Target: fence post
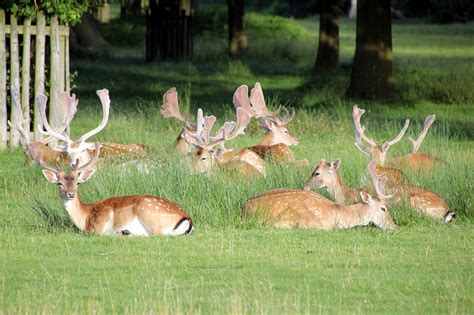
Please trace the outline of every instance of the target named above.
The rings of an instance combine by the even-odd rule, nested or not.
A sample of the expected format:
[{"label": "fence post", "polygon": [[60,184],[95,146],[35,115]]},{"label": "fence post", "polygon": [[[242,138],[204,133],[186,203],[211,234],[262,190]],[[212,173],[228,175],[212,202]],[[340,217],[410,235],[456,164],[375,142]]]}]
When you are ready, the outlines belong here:
[{"label": "fence post", "polygon": [[43,125],[36,102],[37,96],[44,93],[44,87],[45,53],[45,18],[44,14],[39,10],[37,14],[36,27],[36,32],[35,55],[35,71],[34,94],[34,121],[33,125],[34,135],[34,140],[38,141],[42,139],[42,134],[40,133],[40,129]]},{"label": "fence post", "polygon": [[[10,18],[11,29],[10,40],[10,82],[11,90],[15,90],[19,95],[20,87],[19,51],[18,42],[18,35],[17,22],[16,17],[12,16]],[[18,146],[19,142],[19,131],[15,128],[10,128],[10,146],[14,147]],[[12,105],[10,117],[10,120],[14,123],[21,121],[22,113],[18,111],[17,107],[13,106]]]},{"label": "fence post", "polygon": [[[50,72],[49,115],[49,120],[52,125],[51,128],[56,129],[60,126],[62,118],[62,110],[59,104],[59,96],[60,82],[59,84],[60,76],[60,56],[59,25],[57,16],[51,19],[50,30],[51,28],[50,39]],[[56,143],[54,140],[54,144]]]},{"label": "fence post", "polygon": [[23,128],[28,135],[30,131],[30,107],[29,103],[30,73],[30,61],[31,39],[31,18],[26,18],[23,23],[23,51],[22,58],[21,81],[21,96],[22,114]]},{"label": "fence post", "polygon": [[2,9],[0,9],[0,149],[5,148],[7,143],[8,138],[7,129],[7,119],[6,88],[6,56],[5,33],[5,11]]}]

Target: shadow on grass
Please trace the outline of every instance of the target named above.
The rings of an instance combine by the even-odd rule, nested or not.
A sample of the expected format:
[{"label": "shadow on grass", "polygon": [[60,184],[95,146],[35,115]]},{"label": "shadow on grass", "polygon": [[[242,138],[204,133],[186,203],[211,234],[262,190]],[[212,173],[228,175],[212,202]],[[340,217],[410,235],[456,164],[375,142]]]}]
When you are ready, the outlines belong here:
[{"label": "shadow on grass", "polygon": [[74,225],[69,218],[65,215],[63,211],[59,212],[57,209],[49,207],[43,203],[40,199],[34,196],[31,198],[33,203],[32,211],[35,215],[39,217],[43,221],[46,228],[47,228],[48,232],[52,232],[56,230],[77,230]]}]

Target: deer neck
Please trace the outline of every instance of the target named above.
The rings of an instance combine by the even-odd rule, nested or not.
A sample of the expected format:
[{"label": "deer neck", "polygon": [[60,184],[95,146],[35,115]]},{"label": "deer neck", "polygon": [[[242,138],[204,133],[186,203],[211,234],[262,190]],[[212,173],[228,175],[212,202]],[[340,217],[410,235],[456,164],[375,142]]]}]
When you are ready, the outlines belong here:
[{"label": "deer neck", "polygon": [[337,171],[336,174],[335,178],[327,187],[327,189],[330,195],[335,199],[337,203],[341,204],[345,204],[349,202],[350,196],[352,193],[353,189],[347,186],[342,179],[339,173]]},{"label": "deer neck", "polygon": [[78,193],[76,193],[75,197],[71,199],[62,199],[63,205],[69,216],[77,228],[78,228],[82,231],[86,231],[86,222],[88,217],[90,213],[90,209],[87,204],[82,203],[79,197]]},{"label": "deer neck", "polygon": [[259,141],[258,145],[265,146],[271,146],[280,143],[276,138],[275,133],[271,131],[267,131],[264,135],[260,142]]},{"label": "deer neck", "polygon": [[366,226],[371,222],[368,218],[368,206],[362,203],[357,203],[359,204],[340,206],[342,205],[337,205],[336,212],[336,224],[341,228],[351,228],[357,226]]}]

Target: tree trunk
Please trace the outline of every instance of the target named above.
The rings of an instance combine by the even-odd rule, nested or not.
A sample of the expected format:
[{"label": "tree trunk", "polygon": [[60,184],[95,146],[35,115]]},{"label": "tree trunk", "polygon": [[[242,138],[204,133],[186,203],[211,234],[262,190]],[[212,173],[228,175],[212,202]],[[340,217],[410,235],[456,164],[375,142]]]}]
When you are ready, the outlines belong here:
[{"label": "tree trunk", "polygon": [[242,56],[246,52],[248,47],[247,38],[244,28],[243,18],[244,14],[244,0],[227,0],[228,10],[228,29],[229,41],[228,52],[231,57],[237,57]]},{"label": "tree trunk", "polygon": [[393,69],[392,39],[391,28],[391,19],[390,0],[357,0],[357,7],[356,48],[352,69],[350,86],[347,92],[348,96],[355,98],[374,99],[389,99],[394,97],[395,91]]},{"label": "tree trunk", "polygon": [[326,71],[337,70],[339,67],[339,10],[340,0],[322,0],[322,4],[321,8],[320,17],[319,43],[315,67],[315,71]]},{"label": "tree trunk", "polygon": [[99,50],[104,49],[109,47],[108,43],[103,37],[100,33],[97,28],[97,22],[92,14],[85,12],[81,18],[81,22],[76,25],[71,29],[70,40],[70,44],[71,50],[81,50],[85,49],[92,50]]}]

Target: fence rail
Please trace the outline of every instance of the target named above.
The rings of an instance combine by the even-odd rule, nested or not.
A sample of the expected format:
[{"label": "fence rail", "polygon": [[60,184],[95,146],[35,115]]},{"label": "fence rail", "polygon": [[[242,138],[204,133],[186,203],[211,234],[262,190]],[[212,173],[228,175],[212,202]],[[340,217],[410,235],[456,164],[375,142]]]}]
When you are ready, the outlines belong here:
[{"label": "fence rail", "polygon": [[[18,25],[16,17],[10,15],[10,24],[6,25],[6,12],[0,8],[0,148],[13,147],[18,146],[20,141],[20,133],[14,128],[10,128],[7,123],[8,119],[15,124],[20,124],[27,133],[33,132],[31,138],[34,142],[43,139],[40,130],[42,123],[35,100],[30,107],[30,91],[33,91],[34,100],[41,94],[45,94],[46,51],[49,51],[49,65],[48,69],[49,77],[49,119],[54,128],[60,125],[64,114],[62,109],[59,105],[59,91],[69,91],[70,87],[69,60],[69,27],[59,25],[57,17],[52,17],[50,25],[46,25],[46,20],[43,12],[38,12],[34,20],[28,18],[24,20],[22,25]],[[10,71],[9,82],[7,75],[7,54],[9,50],[9,67]],[[34,71],[34,81],[31,80],[32,64]],[[34,57],[32,53],[32,38],[34,38]],[[20,106],[13,106],[13,102],[19,102]],[[49,36],[49,42],[45,38]],[[46,49],[49,43],[49,50]]]}]

